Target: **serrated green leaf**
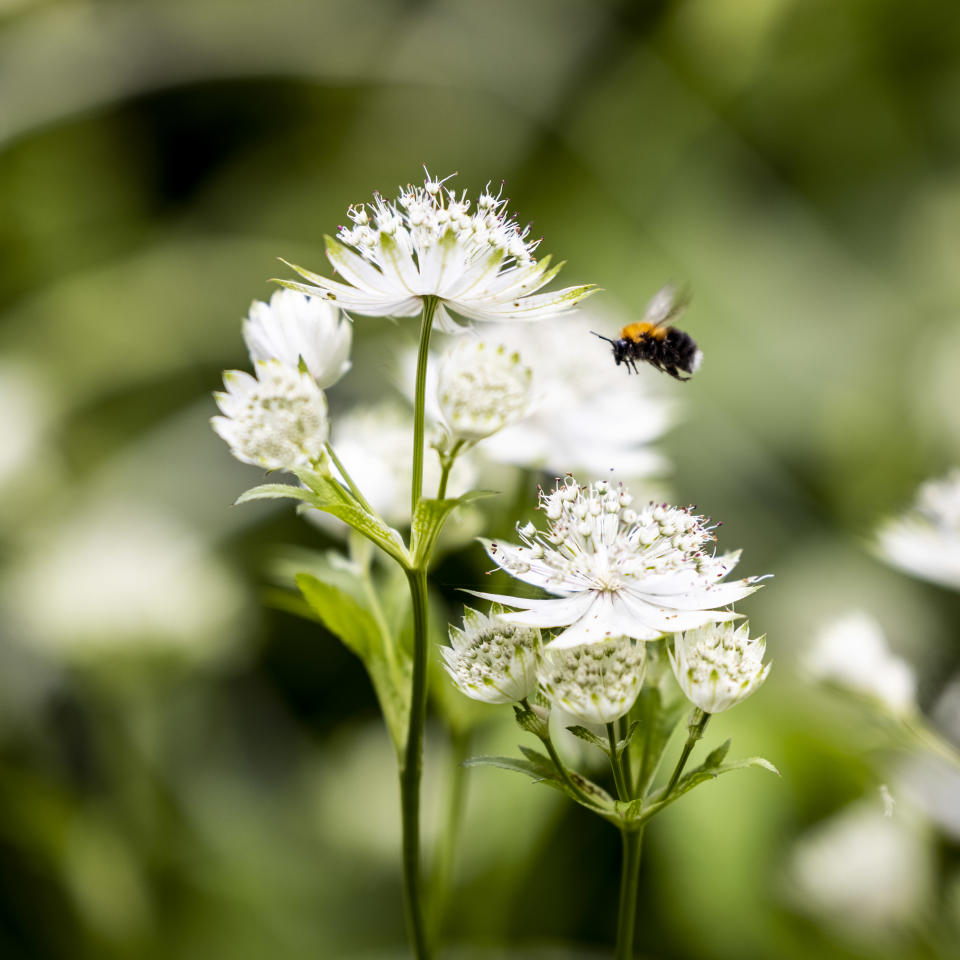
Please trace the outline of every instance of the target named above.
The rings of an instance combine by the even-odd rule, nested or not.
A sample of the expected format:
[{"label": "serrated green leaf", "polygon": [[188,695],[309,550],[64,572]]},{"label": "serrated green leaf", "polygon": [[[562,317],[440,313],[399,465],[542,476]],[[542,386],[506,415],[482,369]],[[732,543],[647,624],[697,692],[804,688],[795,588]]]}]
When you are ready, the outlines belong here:
[{"label": "serrated green leaf", "polygon": [[418,501],[414,515],[411,530],[411,546],[410,551],[415,565],[419,567],[428,562],[445,523],[452,511],[459,506],[468,504],[479,499],[496,495],[495,491],[475,490],[456,498],[442,500],[422,498]]},{"label": "serrated green leaf", "polygon": [[579,725],[574,725],[566,728],[571,734],[586,742],[598,747],[602,750],[609,756],[610,751],[608,742],[595,734],[586,727]]},{"label": "serrated green leaf", "polygon": [[258,499],[282,499],[286,498],[304,501],[312,504],[317,499],[313,491],[293,484],[277,483],[260,485],[246,491],[235,500],[235,506]]},{"label": "serrated green leaf", "polygon": [[528,760],[501,756],[477,756],[469,758],[463,762],[463,766],[488,766],[495,767],[525,774],[538,781],[545,780],[559,780],[559,774],[554,770],[549,774],[545,774],[540,764]]},{"label": "serrated green leaf", "polygon": [[723,762],[729,750],[732,743],[732,739],[728,738],[725,742],[709,753],[700,768],[706,770],[719,767]]},{"label": "serrated green leaf", "polygon": [[308,574],[301,574],[296,577],[297,584],[310,608],[329,631],[339,637],[345,645],[361,659],[372,682],[390,735],[398,754],[402,752],[405,742],[409,717],[410,671],[409,660],[399,655],[390,637],[384,635],[372,614],[347,593]]}]

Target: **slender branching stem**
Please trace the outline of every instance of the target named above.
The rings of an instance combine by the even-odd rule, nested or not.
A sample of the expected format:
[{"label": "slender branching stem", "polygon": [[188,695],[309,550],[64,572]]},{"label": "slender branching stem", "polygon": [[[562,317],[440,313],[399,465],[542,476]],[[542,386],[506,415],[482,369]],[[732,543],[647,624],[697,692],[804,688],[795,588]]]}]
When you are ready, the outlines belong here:
[{"label": "slender branching stem", "polygon": [[[621,761],[623,778],[631,798],[634,796],[634,786],[629,743],[624,749],[621,755]],[[626,740],[630,727],[630,719],[629,714],[620,718],[618,722],[618,735],[621,740]]]},{"label": "slender branching stem", "polygon": [[465,441],[461,439],[456,442],[449,453],[442,458],[442,468],[441,477],[438,489],[437,499],[445,499],[446,492],[449,476],[452,468],[458,455],[464,447]]},{"label": "slender branching stem", "polygon": [[412,599],[414,626],[413,672],[408,733],[400,770],[402,829],[402,853],[405,902],[409,931],[416,960],[428,960],[432,956],[425,927],[420,864],[420,790],[422,767],[422,749],[427,697],[427,649],[428,605],[426,572],[422,570],[408,570],[407,574]]},{"label": "slender branching stem", "polygon": [[355,498],[367,513],[376,516],[375,512],[363,495],[356,484],[335,452],[333,447],[328,440],[325,444],[327,454]]},{"label": "slender branching stem", "polygon": [[424,297],[418,353],[415,394],[412,486],[411,495],[411,516],[415,513],[417,504],[422,496],[424,451],[424,432],[426,377],[433,320],[439,301],[435,296]]},{"label": "slender branching stem", "polygon": [[626,801],[630,799],[629,788],[625,780],[617,749],[617,738],[615,728],[613,723],[607,723],[606,728],[608,739],[611,766],[613,771],[615,785],[618,797],[622,801]]},{"label": "slender branching stem", "polygon": [[671,795],[679,780],[688,759],[697,741],[701,739],[708,721],[711,715],[696,707],[691,715],[688,725],[688,737],[666,789],[660,800],[665,800]]},{"label": "slender branching stem", "polygon": [[642,840],[642,829],[621,829],[623,853],[619,901],[615,960],[633,960],[633,948]]}]

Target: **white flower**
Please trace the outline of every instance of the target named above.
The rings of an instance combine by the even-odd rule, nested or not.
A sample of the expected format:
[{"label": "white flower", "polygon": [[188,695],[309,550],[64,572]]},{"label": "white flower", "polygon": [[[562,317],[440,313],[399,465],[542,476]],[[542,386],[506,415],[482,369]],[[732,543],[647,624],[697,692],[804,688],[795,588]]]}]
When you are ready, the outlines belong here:
[{"label": "white flower", "polygon": [[212,417],[211,422],[214,429],[228,444],[234,456],[241,461],[273,470],[292,471],[312,465],[322,458],[328,429],[326,397],[311,376],[295,367],[289,367],[276,360],[255,363],[256,378],[245,372],[233,370],[223,373],[227,391],[214,394],[223,416]]},{"label": "white flower", "polygon": [[642,688],[645,669],[645,645],[621,636],[587,646],[557,649],[553,643],[545,648],[540,673],[540,685],[550,701],[584,723],[601,724],[611,723],[629,712]]},{"label": "white flower", "polygon": [[43,531],[22,555],[0,588],[0,603],[11,613],[12,633],[51,654],[81,661],[121,652],[173,652],[191,659],[202,659],[223,653],[237,636],[244,603],[242,587],[190,525],[142,503],[115,502],[72,505],[70,517],[54,529]]},{"label": "white flower", "polygon": [[879,531],[877,537],[877,549],[881,556],[893,565],[915,576],[955,589],[960,589],[960,468],[955,468],[944,478],[923,484],[919,489],[914,507],[907,515],[887,522]]},{"label": "white flower", "polygon": [[454,439],[474,442],[486,438],[523,416],[529,400],[532,370],[523,364],[518,352],[509,352],[503,345],[495,346],[483,341],[461,340],[441,360],[437,389],[437,400],[443,419]]},{"label": "white flower", "polygon": [[243,334],[252,362],[275,360],[295,368],[301,361],[320,387],[326,389],[340,379],[351,368],[349,358],[352,336],[352,325],[342,317],[337,309],[323,299],[311,298],[292,290],[282,289],[273,294],[269,303],[254,301],[243,325]]},{"label": "white flower", "polygon": [[561,265],[550,268],[549,256],[538,262],[533,256],[537,243],[527,240],[528,228],[521,229],[514,218],[506,213],[507,200],[486,190],[479,197],[473,213],[465,192],[459,196],[428,175],[423,187],[407,186],[393,203],[376,194],[372,203],[353,206],[347,211],[354,226],[339,228],[337,240],[327,237],[327,257],[345,282],[335,281],[291,264],[310,285],[281,281],[287,287],[335,302],[341,309],[364,316],[409,316],[421,312],[423,297],[437,296],[440,300],[433,322],[440,331],[457,332],[463,327],[449,316],[448,308],[470,321],[541,320],[569,309],[596,289],[591,285],[582,285],[544,294],[532,295],[557,275]]},{"label": "white flower", "polygon": [[718,556],[704,550],[715,539],[705,519],[687,510],[651,503],[637,512],[625,487],[603,481],[582,488],[569,476],[549,494],[540,492],[541,507],[548,521],[548,531],[540,532],[531,522],[517,527],[524,546],[482,541],[494,562],[513,576],[555,595],[551,600],[476,594],[524,611],[503,616],[511,621],[545,628],[566,627],[550,646],[568,647],[626,635],[642,642],[717,621],[735,619],[739,614],[714,609],[740,599],[755,591],[758,576],[722,584],[739,559],[739,553]]},{"label": "white flower", "polygon": [[794,900],[801,906],[826,920],[839,931],[860,940],[876,940],[910,927],[929,903],[933,889],[933,866],[929,841],[921,825],[898,811],[894,817],[885,816],[881,803],[872,797],[852,804],[824,822],[818,824],[801,837],[792,854],[787,871]]},{"label": "white flower", "polygon": [[811,677],[876,701],[898,715],[915,711],[916,676],[906,661],[891,654],[887,647],[882,628],[870,615],[859,611],[853,611],[831,623],[819,633],[814,642],[804,656],[804,667]]},{"label": "white flower", "polygon": [[623,325],[622,319],[589,307],[581,313],[551,321],[548,326],[504,325],[494,328],[490,337],[519,352],[533,370],[532,398],[528,415],[484,443],[483,456],[492,461],[539,468],[559,475],[567,471],[599,476],[614,468],[620,477],[641,478],[665,472],[668,461],[650,446],[674,423],[677,401],[665,399],[658,373],[645,367],[637,376],[628,376],[614,366],[608,346],[591,334],[591,330],[612,332]]},{"label": "white flower", "polygon": [[730,708],[752,694],[765,680],[771,666],[762,663],[765,647],[765,637],[753,638],[749,637],[749,624],[745,623],[736,628],[731,623],[705,625],[691,631],[676,635],[669,658],[678,683],[690,701],[706,713],[713,714]]},{"label": "white flower", "polygon": [[[398,403],[386,401],[380,403],[356,407],[337,416],[332,425],[331,443],[338,457],[375,511],[391,526],[401,526],[410,522],[412,458],[412,426],[413,414]],[[456,497],[473,488],[476,478],[476,467],[469,454],[461,454],[454,464],[450,477],[447,496]],[[440,481],[439,459],[428,449],[424,458],[424,488],[427,496],[434,496]],[[327,514],[310,511],[306,516],[322,525]]]},{"label": "white flower", "polygon": [[462,630],[451,625],[449,633],[451,646],[440,647],[445,667],[457,688],[471,698],[493,704],[519,702],[532,694],[537,687],[537,670],[540,648],[540,630],[505,623],[496,616],[502,611],[494,607],[489,616],[467,607]]}]

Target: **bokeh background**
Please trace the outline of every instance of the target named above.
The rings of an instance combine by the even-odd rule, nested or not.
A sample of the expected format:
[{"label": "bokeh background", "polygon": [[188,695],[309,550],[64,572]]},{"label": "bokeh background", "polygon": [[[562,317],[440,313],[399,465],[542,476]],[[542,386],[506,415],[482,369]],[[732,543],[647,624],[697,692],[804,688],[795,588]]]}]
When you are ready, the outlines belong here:
[{"label": "bokeh background", "polygon": [[[918,673],[920,702],[950,737],[950,678],[960,670],[960,594],[912,580],[874,558],[867,546],[877,524],[960,458],[960,15],[953,0],[526,0],[271,0],[1,0],[0,26],[0,955],[12,958],[367,958],[405,955],[397,859],[399,824],[393,757],[362,665],[319,627],[267,603],[279,548],[336,543],[283,506],[229,506],[259,475],[234,460],[207,424],[222,368],[247,366],[239,326],[252,298],[267,298],[278,255],[323,270],[322,236],[343,222],[347,205],[419,177],[422,163],[473,191],[504,178],[512,206],[567,264],[566,281],[600,283],[607,301],[631,317],[666,280],[689,284],[694,296],[686,324],[704,349],[706,364],[691,385],[665,384],[683,398],[681,423],[660,442],[672,495],[723,519],[724,547],[743,546],[745,573],[776,573],[749,609],[775,663],[769,683],[745,706],[716,720],[713,739],[732,734],[735,754],[771,757],[783,779],[752,771],[707,786],[657,820],[647,835],[639,935],[642,956],[696,960],[953,956],[960,933],[960,792],[948,782],[927,805],[907,788],[920,778],[876,723],[805,682],[798,657],[820,625],[851,608],[870,610]],[[453,867],[445,930],[464,956],[601,956],[613,934],[619,837],[556,795],[499,770],[470,770],[461,850]],[[415,336],[411,328],[357,322],[355,369],[331,397],[332,410],[383,389],[383,373]],[[486,569],[479,547],[451,551],[435,576],[452,618],[460,614],[456,588]],[[428,742],[428,824],[442,822],[450,746],[439,724]],[[520,738],[506,710],[489,709],[470,749],[509,752]],[[490,506],[487,522],[508,530],[515,502]],[[881,782],[898,799],[895,818],[882,819]]]}]

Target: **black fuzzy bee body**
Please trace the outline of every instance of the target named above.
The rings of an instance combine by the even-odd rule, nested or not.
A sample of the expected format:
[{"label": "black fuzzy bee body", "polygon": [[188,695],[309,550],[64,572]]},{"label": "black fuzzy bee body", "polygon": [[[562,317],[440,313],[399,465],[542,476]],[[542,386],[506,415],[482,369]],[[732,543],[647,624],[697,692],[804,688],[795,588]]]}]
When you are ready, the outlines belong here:
[{"label": "black fuzzy bee body", "polygon": [[623,326],[618,339],[596,335],[612,344],[614,361],[618,365],[625,364],[629,372],[638,372],[637,364],[645,362],[681,381],[689,380],[699,367],[702,359],[702,352],[689,334],[673,326],[668,322],[681,313],[686,304],[686,300],[678,297],[672,287],[666,287],[655,296],[647,308],[644,320]]}]

